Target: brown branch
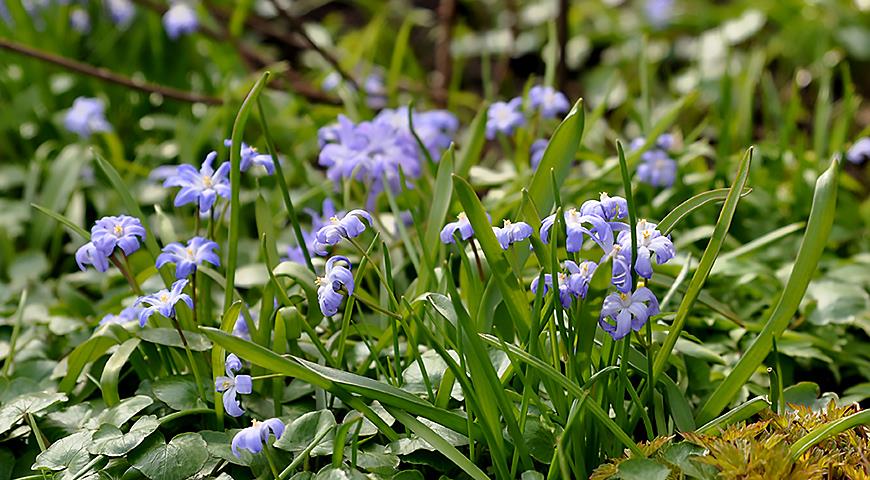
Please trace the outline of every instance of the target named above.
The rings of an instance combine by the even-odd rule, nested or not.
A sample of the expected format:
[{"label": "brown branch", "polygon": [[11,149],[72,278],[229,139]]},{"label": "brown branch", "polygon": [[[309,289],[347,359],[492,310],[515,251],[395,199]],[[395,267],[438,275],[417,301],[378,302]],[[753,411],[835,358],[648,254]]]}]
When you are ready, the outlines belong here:
[{"label": "brown branch", "polygon": [[307,33],[302,22],[285,9],[277,0],[270,0],[272,4],[277,11],[280,17],[284,18],[290,25],[293,30],[307,43],[309,47],[317,52],[340,74],[343,79],[351,85],[354,89],[358,89],[358,84],[350,74],[343,69],[337,59],[330,53],[318,45]]},{"label": "brown branch", "polygon": [[[453,18],[455,13],[455,0],[440,0],[437,12],[439,20],[439,27],[437,35],[435,58],[435,65],[437,74],[435,77],[434,86],[436,91],[447,91],[451,80],[452,71],[451,44]],[[446,98],[442,99],[435,99],[441,107],[446,106]]]},{"label": "brown branch", "polygon": [[54,64],[69,70],[140,91],[159,94],[167,98],[194,103],[204,103],[210,105],[219,105],[223,103],[222,99],[180,90],[170,87],[133,79],[116,73],[104,68],[98,67],[14,42],[0,36],[0,48],[14,52],[46,62]]}]

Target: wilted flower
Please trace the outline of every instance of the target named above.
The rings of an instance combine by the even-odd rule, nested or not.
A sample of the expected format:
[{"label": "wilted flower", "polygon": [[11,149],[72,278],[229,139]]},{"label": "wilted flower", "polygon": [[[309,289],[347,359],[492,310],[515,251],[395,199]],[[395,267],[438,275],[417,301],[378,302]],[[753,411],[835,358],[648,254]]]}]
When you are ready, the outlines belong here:
[{"label": "wilted flower", "polygon": [[[587,235],[594,239],[611,237],[612,242],[612,230],[609,224],[601,217],[597,215],[584,214],[573,208],[564,211],[564,223],[567,231],[566,248],[568,252],[579,252],[583,243],[584,235]],[[543,219],[540,231],[540,236],[542,241],[546,244],[548,240],[549,231],[555,223],[555,213]],[[585,223],[591,225],[591,228],[584,227]]]},{"label": "wilted flower", "polygon": [[529,102],[532,109],[539,109],[543,118],[548,118],[555,117],[564,112],[568,111],[570,104],[566,96],[552,87],[538,85],[533,87],[529,91]]},{"label": "wilted flower", "polygon": [[[254,147],[242,142],[241,153],[240,171],[246,171],[253,166],[263,166],[270,176],[274,173],[274,161],[271,155],[262,154]],[[225,139],[223,144],[227,147],[232,147],[232,139]]]},{"label": "wilted flower", "polygon": [[546,139],[538,139],[533,142],[530,148],[530,163],[533,170],[537,169],[542,159],[548,145],[549,141]]},{"label": "wilted flower", "polygon": [[67,112],[64,118],[64,125],[66,129],[76,134],[85,139],[89,138],[92,133],[99,132],[108,132],[112,130],[111,126],[105,118],[104,114],[105,106],[102,100],[95,98],[79,97],[75,99],[72,107]]},{"label": "wilted flower", "polygon": [[104,0],[105,6],[111,19],[116,25],[124,27],[128,25],[135,14],[135,8],[133,4],[130,0]]},{"label": "wilted flower", "polygon": [[445,244],[450,244],[454,243],[454,233],[458,231],[460,234],[462,240],[468,240],[474,233],[473,228],[464,212],[460,212],[457,216],[457,221],[447,223],[442,229],[440,233],[440,240]]},{"label": "wilted flower", "polygon": [[110,324],[110,323],[123,324],[137,319],[139,313],[141,308],[134,305],[125,308],[118,314],[108,314],[103,317],[99,323],[99,325]]},{"label": "wilted flower", "polygon": [[163,289],[153,294],[140,297],[134,305],[146,304],[148,306],[139,313],[139,320],[140,326],[144,327],[149,317],[155,313],[159,313],[165,317],[170,318],[175,318],[175,306],[180,300],[187,304],[189,308],[193,309],[193,303],[191,297],[182,291],[188,283],[188,279],[178,280],[172,284],[170,289]]},{"label": "wilted flower", "polygon": [[[647,287],[641,287],[631,294],[621,292],[609,294],[604,300],[599,321],[599,325],[616,340],[622,339],[632,331],[639,331],[651,316],[659,313],[659,304],[654,294]],[[612,320],[615,324],[608,322],[608,318]]]},{"label": "wilted flower", "polygon": [[274,434],[276,440],[279,440],[285,429],[284,423],[277,418],[271,418],[261,422],[256,420],[252,420],[252,426],[241,430],[235,435],[231,443],[231,448],[233,452],[237,457],[241,458],[240,449],[245,449],[254,454],[258,453],[262,451],[264,442],[267,442],[271,434]]},{"label": "wilted flower", "polygon": [[486,138],[491,139],[495,138],[496,133],[502,133],[508,135],[512,134],[516,128],[525,123],[525,118],[520,110],[522,103],[522,97],[517,97],[507,102],[496,102],[488,107],[486,129]]},{"label": "wilted flower", "polygon": [[[667,262],[675,256],[675,249],[671,239],[667,236],[663,236],[660,231],[656,229],[657,225],[642,219],[637,222],[636,228],[637,230],[637,259],[635,263],[635,270],[641,277],[650,278],[652,275],[651,255],[655,254],[656,264],[663,264]],[[617,241],[626,252],[630,252],[631,246],[631,236],[629,230],[624,230],[617,236]]]},{"label": "wilted flower", "polygon": [[83,34],[89,32],[91,28],[91,23],[89,14],[85,9],[78,7],[70,10],[69,18],[71,27],[76,31]]},{"label": "wilted flower", "polygon": [[98,271],[103,272],[107,271],[109,267],[108,255],[103,254],[94,244],[93,242],[88,242],[77,249],[75,256],[77,264],[82,271],[86,271],[86,265],[93,265]]},{"label": "wilted flower", "polygon": [[493,231],[503,250],[507,250],[511,244],[527,239],[532,235],[533,231],[532,227],[525,222],[521,222],[513,223],[509,220],[503,220],[503,227],[492,227]]},{"label": "wilted flower", "polygon": [[366,225],[360,219],[366,219],[370,226],[374,221],[369,213],[361,209],[356,209],[349,212],[341,218],[334,216],[329,219],[329,223],[318,229],[315,235],[314,252],[320,255],[326,255],[325,247],[339,243],[344,238],[354,238],[358,236],[366,229]]},{"label": "wilted flower", "polygon": [[846,158],[849,162],[857,164],[861,163],[870,157],[870,137],[863,137],[854,143],[849,149],[846,154]]},{"label": "wilted flower", "polygon": [[208,154],[199,171],[190,165],[179,165],[175,174],[167,177],[163,184],[166,187],[180,186],[181,188],[174,201],[174,206],[181,206],[189,203],[198,202],[201,213],[209,211],[215,203],[217,196],[229,198],[231,191],[228,177],[229,163],[223,161],[216,171],[211,167],[218,153],[213,151]]},{"label": "wilted flower", "polygon": [[197,15],[195,9],[186,3],[182,2],[174,2],[163,15],[163,26],[169,38],[173,40],[184,34],[195,32],[198,28],[199,24]]},{"label": "wilted flower", "polygon": [[176,242],[170,243],[163,248],[163,252],[156,258],[156,266],[158,269],[168,263],[172,263],[176,265],[176,278],[180,279],[188,277],[191,273],[195,272],[198,266],[205,262],[209,263],[216,266],[220,265],[219,257],[215,251],[219,248],[217,243],[202,237],[197,236],[189,240],[186,246]]},{"label": "wilted flower", "polygon": [[[325,268],[325,276],[315,279],[318,286],[317,292],[319,303],[322,313],[326,316],[331,316],[336,314],[340,306],[343,299],[342,290],[346,291],[348,295],[352,295],[354,290],[354,280],[351,271],[351,262],[347,257],[341,256],[335,256],[327,260]],[[336,262],[343,262],[348,266],[340,265],[336,265]]]},{"label": "wilted flower", "polygon": [[223,392],[223,403],[225,410],[230,416],[238,417],[245,413],[240,404],[237,394],[250,394],[252,391],[252,379],[250,375],[237,375],[234,373],[242,369],[242,362],[236,355],[231,353],[227,357],[225,361],[225,368],[226,376],[218,376],[215,380],[215,387],[217,392]]},{"label": "wilted flower", "polygon": [[656,187],[671,187],[675,181],[677,172],[677,164],[675,160],[671,159],[665,151],[661,150],[653,150],[645,152],[642,156],[642,160],[637,169],[637,176],[642,181]]},{"label": "wilted flower", "polygon": [[99,252],[108,257],[113,253],[116,247],[120,247],[124,254],[128,256],[140,248],[140,241],[145,239],[146,232],[139,219],[125,215],[118,216],[106,216],[97,221],[91,230],[91,240]]}]

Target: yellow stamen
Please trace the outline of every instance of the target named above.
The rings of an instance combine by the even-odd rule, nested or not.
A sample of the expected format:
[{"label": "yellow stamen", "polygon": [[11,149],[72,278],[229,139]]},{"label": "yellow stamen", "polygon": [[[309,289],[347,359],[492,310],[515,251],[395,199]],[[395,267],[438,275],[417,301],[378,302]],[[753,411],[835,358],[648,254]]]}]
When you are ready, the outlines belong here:
[{"label": "yellow stamen", "polygon": [[213,181],[210,175],[203,175],[202,177],[202,181],[203,185],[207,188],[211,188],[213,185]]},{"label": "yellow stamen", "polygon": [[115,225],[113,230],[116,236],[121,236],[123,233],[123,227],[119,225]]}]

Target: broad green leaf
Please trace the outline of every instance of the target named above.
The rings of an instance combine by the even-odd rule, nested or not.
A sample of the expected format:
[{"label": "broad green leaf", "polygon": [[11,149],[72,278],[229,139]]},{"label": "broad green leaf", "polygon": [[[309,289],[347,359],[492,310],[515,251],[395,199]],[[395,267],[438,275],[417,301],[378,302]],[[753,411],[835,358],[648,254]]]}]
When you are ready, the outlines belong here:
[{"label": "broad green leaf", "polygon": [[185,375],[160,378],[153,382],[151,388],[156,398],[165,403],[171,408],[178,411],[191,409],[203,406],[198,398],[195,382],[192,376]]},{"label": "broad green leaf", "polygon": [[296,453],[304,450],[312,444],[316,439],[320,439],[309,452],[310,456],[328,455],[332,454],[334,446],[335,431],[337,424],[334,416],[330,410],[320,410],[307,413],[299,417],[288,424],[280,439],[275,442],[274,447]]},{"label": "broad green leaf", "polygon": [[336,467],[337,466],[328,465],[319,471],[313,478],[315,480],[367,480],[368,477],[356,470],[344,465]]},{"label": "broad green leaf", "polygon": [[[144,341],[155,344],[180,348],[185,348],[177,330],[170,328],[152,328],[148,327],[137,331],[134,334]],[[189,347],[192,351],[208,351],[212,346],[211,342],[204,336],[198,333],[185,330],[184,335],[187,340]]]},{"label": "broad green leaf", "polygon": [[670,328],[669,332],[655,358],[653,365],[653,385],[657,384],[656,379],[660,377],[665,368],[675,344],[681,334],[689,314],[702,289],[723,244],[743,191],[748,178],[753,151],[751,147],[741,161],[733,184],[730,189],[717,221],[713,234],[701,258]]},{"label": "broad green leaf", "polygon": [[[48,210],[57,211],[66,206],[79,178],[79,173],[86,160],[81,144],[72,144],[65,147],[51,162],[47,177],[41,184],[42,189],[37,202]],[[43,247],[53,233],[49,219],[42,216],[38,216],[33,219],[31,232],[30,245],[38,249]]]},{"label": "broad green leaf", "polygon": [[198,433],[182,433],[166,444],[161,434],[150,436],[146,442],[130,453],[128,459],[133,467],[151,480],[185,480],[196,474],[208,459],[207,444]]},{"label": "broad green leaf", "polygon": [[91,363],[103,355],[111,347],[119,343],[117,339],[110,336],[97,334],[75,348],[70,354],[67,361],[68,364],[67,373],[58,386],[59,390],[68,393],[74,388],[82,371],[88,363]]},{"label": "broad green leaf", "polygon": [[621,462],[618,466],[618,478],[622,480],[667,480],[671,472],[669,468],[653,460],[641,458],[633,458]]},{"label": "broad green leaf", "polygon": [[104,455],[112,457],[121,456],[127,453],[137,446],[159,427],[159,422],[156,416],[148,415],[139,418],[131,427],[128,433],[123,432],[117,427],[108,423],[101,425],[99,429],[94,433],[90,444],[87,448],[90,453],[96,455]]},{"label": "broad green leaf", "polygon": [[817,180],[811,209],[805,233],[801,243],[795,263],[781,295],[769,318],[765,323],[761,333],[756,337],[726,378],[717,387],[697,414],[698,422],[707,422],[717,415],[734,397],[768,355],[772,347],[774,339],[779,337],[787,327],[798,308],[823,252],[832,227],[836,211],[837,190],[839,178],[840,160],[836,156],[830,166]]},{"label": "broad green leaf", "polygon": [[37,456],[32,467],[33,470],[43,469],[47,469],[55,471],[66,469],[73,473],[78,472],[88,464],[90,457],[87,448],[89,444],[92,433],[85,430],[63,438],[55,442],[46,450]]},{"label": "broad green leaf", "polygon": [[89,419],[84,427],[94,431],[104,424],[110,424],[119,428],[137,414],[152,404],[154,399],[144,395],[138,395],[122,400],[119,404],[107,409],[103,411],[96,417]]},{"label": "broad green leaf", "polygon": [[36,414],[60,402],[64,402],[68,399],[64,393],[41,392],[22,394],[14,398],[0,407],[0,435],[8,431],[28,414]]},{"label": "broad green leaf", "polygon": [[554,132],[546,148],[545,152],[528,188],[529,195],[537,209],[538,216],[543,217],[549,214],[554,204],[555,194],[551,180],[551,170],[555,176],[559,187],[564,182],[575,159],[576,153],[579,148],[585,124],[585,115],[583,107],[583,100],[579,99],[571,109]]}]

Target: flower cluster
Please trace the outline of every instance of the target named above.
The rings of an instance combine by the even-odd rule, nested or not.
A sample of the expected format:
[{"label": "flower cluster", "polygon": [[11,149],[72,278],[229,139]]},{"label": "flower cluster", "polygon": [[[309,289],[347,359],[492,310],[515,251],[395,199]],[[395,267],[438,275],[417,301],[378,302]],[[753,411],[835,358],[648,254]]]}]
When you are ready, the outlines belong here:
[{"label": "flower cluster", "polygon": [[193,237],[185,246],[177,242],[171,243],[165,246],[162,252],[156,259],[156,266],[158,269],[168,263],[176,264],[176,278],[181,279],[186,278],[196,271],[197,267],[205,261],[215,266],[220,266],[220,261],[216,251],[218,248],[218,244],[203,237]]},{"label": "flower cluster", "polygon": [[[322,213],[319,213],[313,209],[309,208],[304,209],[311,219],[311,230],[301,229],[306,249],[310,252],[314,252],[316,244],[316,232],[330,223],[330,218],[343,218],[347,213],[343,211],[336,211],[335,207],[331,199],[327,198],[322,202]],[[305,264],[305,256],[300,245],[288,247],[286,260],[301,264]]]},{"label": "flower cluster", "polygon": [[238,394],[250,394],[252,391],[252,377],[249,375],[236,375],[236,373],[242,369],[242,362],[236,355],[231,353],[227,357],[225,361],[225,370],[226,376],[218,376],[215,380],[215,385],[216,391],[223,393],[222,399],[225,410],[231,416],[238,417],[244,414],[243,410],[238,399]]},{"label": "flower cluster", "polygon": [[[519,127],[525,124],[526,118],[522,110],[523,104],[523,97],[516,97],[506,102],[494,102],[487,111],[486,137],[493,140],[498,132],[509,136]],[[569,110],[570,104],[566,96],[552,87],[539,85],[531,88],[528,94],[528,102],[529,108],[525,113],[530,114],[539,112],[542,118],[553,118]]]},{"label": "flower cluster", "polygon": [[[638,167],[637,171],[637,175],[640,180],[655,187],[668,187],[672,186],[676,178],[677,170],[677,163],[669,156],[668,152],[673,146],[673,136],[669,134],[662,134],[656,141],[655,145],[646,151],[641,156],[641,162]],[[637,150],[641,148],[645,145],[645,139],[641,138],[637,138],[630,144],[630,150]]]},{"label": "flower cluster", "polygon": [[340,218],[336,215],[329,218],[328,223],[326,223],[317,230],[314,236],[313,251],[322,256],[327,254],[326,247],[336,245],[343,239],[350,239],[358,236],[367,228],[361,219],[365,219],[371,226],[374,220],[369,213],[361,209],[356,209],[349,212]]},{"label": "flower cluster", "polygon": [[105,106],[102,100],[95,98],[79,97],[75,99],[72,107],[68,110],[64,117],[64,126],[67,130],[76,134],[83,139],[88,139],[93,133],[104,132],[109,132],[113,129],[105,117]]},{"label": "flower cluster", "polygon": [[[515,222],[505,219],[502,227],[493,226],[492,229],[495,236],[503,250],[507,250],[512,244],[528,239],[532,235],[533,231],[532,227],[525,222]],[[460,212],[457,217],[456,221],[447,223],[442,229],[440,233],[440,240],[445,244],[450,244],[454,243],[454,235],[458,232],[460,239],[464,241],[470,239],[474,234],[473,227],[464,212]]]},{"label": "flower cluster", "polygon": [[[591,276],[598,265],[611,260],[611,282],[619,292],[609,295],[599,323],[615,338],[622,338],[631,330],[638,330],[651,315],[658,313],[658,304],[652,292],[642,285],[632,293],[632,279],[635,274],[644,279],[650,279],[653,272],[652,263],[663,264],[675,257],[674,246],[669,236],[662,235],[655,224],[642,219],[636,224],[637,258],[633,263],[631,256],[632,248],[630,226],[622,221],[628,214],[627,202],[622,197],[612,197],[603,192],[599,199],[585,201],[579,209],[571,208],[564,211],[563,220],[566,235],[565,242],[567,253],[580,253],[586,240],[590,240],[603,251],[598,263],[586,260],[576,264],[570,260],[563,263],[564,271],[558,273],[556,281],[562,306],[569,306],[574,298],[585,298]],[[541,241],[549,243],[551,230],[557,221],[554,213],[543,220],[540,232]],[[553,279],[549,274],[544,277],[545,289],[553,288]],[[532,282],[532,290],[537,291],[539,279]],[[613,318],[616,326],[607,322],[607,318]]]},{"label": "flower cluster", "polygon": [[[348,295],[352,295],[354,290],[354,281],[351,269],[352,265],[349,259],[343,256],[334,256],[327,260],[325,268],[325,276],[316,278],[316,283],[318,287],[317,293],[321,312],[328,317],[336,314],[344,298],[343,291]],[[336,264],[337,262],[342,262],[347,265]]]},{"label": "flower cluster", "polygon": [[93,265],[99,272],[105,272],[108,268],[109,258],[114,254],[116,247],[120,248],[124,255],[128,256],[139,249],[141,240],[145,238],[146,232],[139,219],[125,215],[104,217],[97,221],[92,228],[90,241],[79,248],[75,255],[76,262],[81,270],[86,270],[86,265]]},{"label": "flower cluster", "polygon": [[[421,172],[423,161],[418,145],[410,130],[407,108],[393,110],[385,109],[372,120],[355,123],[343,115],[339,115],[337,123],[321,128],[318,133],[321,149],[318,161],[327,171],[327,176],[339,190],[344,179],[354,179],[363,183],[368,187],[372,199],[384,189],[384,181],[394,192],[402,188],[402,174],[408,179],[417,178]],[[433,159],[439,158],[442,150],[448,146],[458,127],[458,122],[453,115],[445,111],[416,112],[412,112],[414,130]]]},{"label": "flower cluster", "polygon": [[99,323],[100,325],[109,324],[124,324],[137,319],[139,314],[142,309],[141,307],[135,305],[124,308],[119,314],[108,314],[103,317]]}]

